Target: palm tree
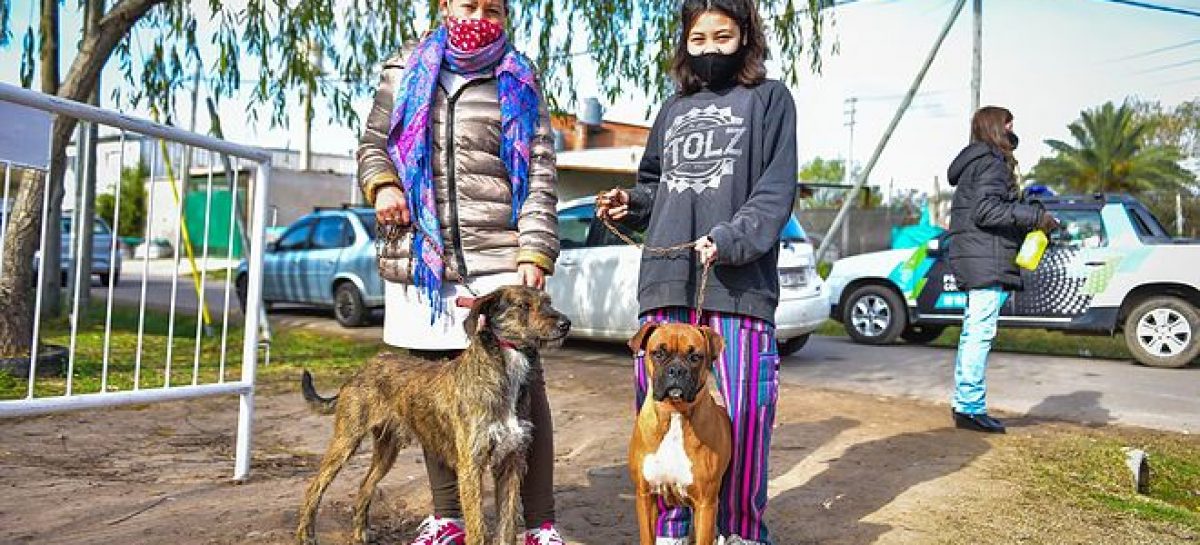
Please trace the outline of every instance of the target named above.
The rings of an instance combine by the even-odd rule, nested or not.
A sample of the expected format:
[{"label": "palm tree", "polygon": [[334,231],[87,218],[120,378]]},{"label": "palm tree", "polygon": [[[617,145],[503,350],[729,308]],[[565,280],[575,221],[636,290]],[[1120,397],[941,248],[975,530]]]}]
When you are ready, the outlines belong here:
[{"label": "palm tree", "polygon": [[1155,128],[1151,122],[1138,119],[1133,108],[1126,104],[1116,107],[1111,101],[1098,108],[1082,112],[1081,118],[1068,126],[1075,141],[1074,145],[1058,140],[1046,140],[1047,144],[1055,151],[1055,156],[1041,159],[1029,174],[1031,178],[1072,192],[1085,193],[1118,192],[1135,194],[1148,191],[1172,191],[1191,186],[1195,181],[1195,176],[1178,165],[1182,155],[1179,149],[1168,146],[1147,144],[1147,137]]}]

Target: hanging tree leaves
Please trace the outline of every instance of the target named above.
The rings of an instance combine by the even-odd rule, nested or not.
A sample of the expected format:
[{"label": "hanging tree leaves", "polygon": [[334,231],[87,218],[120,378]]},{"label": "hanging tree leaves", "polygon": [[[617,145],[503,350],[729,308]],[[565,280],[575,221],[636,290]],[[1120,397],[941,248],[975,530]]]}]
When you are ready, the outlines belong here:
[{"label": "hanging tree leaves", "polygon": [[[438,20],[437,4],[375,0],[252,0],[195,2],[149,0],[158,5],[146,13],[112,51],[126,84],[114,87],[113,96],[119,106],[147,106],[165,122],[174,120],[174,94],[189,86],[198,65],[207,90],[219,99],[246,92],[251,104],[249,115],[254,120],[264,108],[273,124],[286,123],[289,100],[323,97],[328,101],[332,120],[356,128],[355,106],[374,89],[379,64]],[[541,71],[548,96],[568,104],[576,101],[577,66],[590,60],[600,90],[610,102],[633,89],[658,102],[673,90],[667,69],[678,32],[679,0],[511,0],[510,26],[515,44],[532,58]],[[823,19],[833,0],[759,1],[775,59],[782,61],[785,79],[794,84],[809,69],[819,71]],[[30,28],[23,47],[30,64],[21,68],[32,75],[35,30]],[[0,38],[8,34],[9,0],[0,0]]]}]

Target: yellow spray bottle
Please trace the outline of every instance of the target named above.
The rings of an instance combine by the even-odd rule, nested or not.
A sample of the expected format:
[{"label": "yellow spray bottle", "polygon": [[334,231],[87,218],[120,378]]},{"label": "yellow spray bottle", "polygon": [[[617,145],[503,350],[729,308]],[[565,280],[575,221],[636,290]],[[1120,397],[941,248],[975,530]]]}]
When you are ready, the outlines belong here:
[{"label": "yellow spray bottle", "polygon": [[1034,230],[1027,235],[1017,255],[1016,264],[1020,267],[1032,271],[1036,270],[1045,253],[1049,240],[1045,233],[1040,230]]}]

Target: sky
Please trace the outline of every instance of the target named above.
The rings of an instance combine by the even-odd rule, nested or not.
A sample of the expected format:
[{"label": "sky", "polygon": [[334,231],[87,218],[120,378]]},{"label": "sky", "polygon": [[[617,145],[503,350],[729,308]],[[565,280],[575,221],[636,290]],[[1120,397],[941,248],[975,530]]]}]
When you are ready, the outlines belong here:
[{"label": "sky", "polygon": [[[1170,105],[1200,97],[1200,17],[1146,10],[1106,0],[991,0],[984,3],[982,103],[1006,106],[1014,113],[1021,144],[1016,155],[1025,171],[1050,152],[1045,138],[1069,139],[1067,127],[1084,109],[1133,96]],[[816,158],[844,158],[849,154],[860,167],[870,156],[954,5],[953,0],[863,0],[836,8],[828,37],[840,46],[836,54],[826,50],[823,72],[815,75],[807,70],[807,58],[801,59],[802,81],[792,89],[798,112],[798,144],[801,163]],[[885,189],[931,191],[938,176],[945,190],[945,168],[967,139],[970,110],[971,15],[969,2],[941,49],[918,95],[874,169],[870,182]],[[293,127],[271,128],[265,123],[229,122],[246,119],[244,99],[225,99],[221,107],[227,139],[259,146],[299,149],[303,135],[299,120]],[[20,40],[36,1],[14,0],[13,42],[0,52],[0,82],[18,83]],[[331,124],[320,104],[313,146],[317,152],[351,154],[358,135]],[[631,95],[606,106],[608,120],[648,123],[645,97]],[[851,153],[845,100],[858,97],[854,145]],[[1154,0],[1155,4],[1200,12],[1200,0]],[[594,82],[584,77],[577,83],[580,97],[597,94]],[[121,81],[112,62],[105,73],[107,87]],[[64,30],[78,24],[76,14],[64,14]],[[207,117],[202,107],[196,130],[208,131]],[[590,74],[585,57],[579,57],[576,74]],[[189,110],[186,94],[178,105],[184,124]],[[768,64],[772,77],[781,77],[778,60]],[[75,44],[78,32],[67,32],[62,43]],[[369,108],[370,98],[361,100],[360,113]],[[291,118],[302,120],[298,103]],[[64,56],[73,55],[73,48],[64,46]]]}]

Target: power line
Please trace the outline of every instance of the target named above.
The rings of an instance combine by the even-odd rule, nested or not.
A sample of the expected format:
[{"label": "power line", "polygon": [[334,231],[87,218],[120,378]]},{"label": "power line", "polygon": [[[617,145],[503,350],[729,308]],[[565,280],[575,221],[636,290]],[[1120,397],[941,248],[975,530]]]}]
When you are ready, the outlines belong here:
[{"label": "power line", "polygon": [[1128,56],[1116,59],[1110,62],[1119,62],[1137,59],[1179,49],[1181,49],[1195,45],[1200,45],[1200,39],[1192,40],[1168,46],[1158,48]]},{"label": "power line", "polygon": [[1200,59],[1194,59],[1190,60],[1167,64],[1146,69],[1135,73],[1136,74],[1144,74],[1158,72],[1175,68],[1200,63]]},{"label": "power line", "polygon": [[1193,10],[1134,0],[1100,0],[1106,2],[1124,5],[1132,7],[1148,9],[1162,12],[1196,17],[1200,17],[1200,11]]}]

